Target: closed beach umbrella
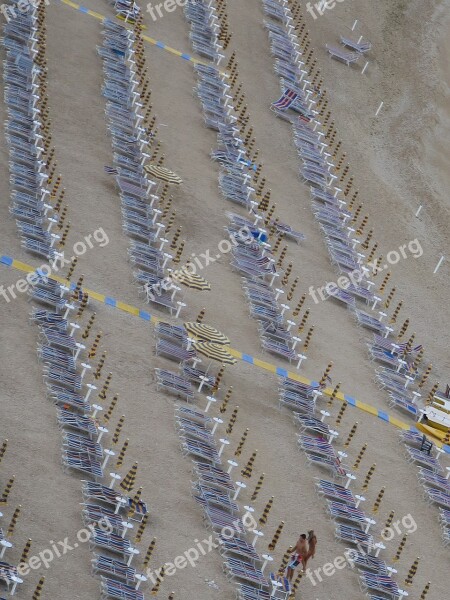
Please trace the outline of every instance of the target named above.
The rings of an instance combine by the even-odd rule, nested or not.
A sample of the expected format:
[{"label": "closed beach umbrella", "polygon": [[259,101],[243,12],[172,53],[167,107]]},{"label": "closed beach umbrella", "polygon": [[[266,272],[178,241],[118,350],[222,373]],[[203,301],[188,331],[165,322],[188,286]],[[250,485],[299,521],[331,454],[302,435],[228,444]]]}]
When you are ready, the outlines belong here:
[{"label": "closed beach umbrella", "polygon": [[129,492],[133,489],[136,477],[136,476],[138,465],[136,461],[122,481],[120,482],[120,486],[125,492]]}]

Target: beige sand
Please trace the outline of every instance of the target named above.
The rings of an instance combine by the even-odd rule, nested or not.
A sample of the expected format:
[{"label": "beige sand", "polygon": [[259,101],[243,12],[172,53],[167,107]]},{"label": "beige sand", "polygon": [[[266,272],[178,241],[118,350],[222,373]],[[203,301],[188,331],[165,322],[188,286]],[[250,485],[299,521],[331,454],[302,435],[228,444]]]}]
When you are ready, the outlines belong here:
[{"label": "beige sand", "polygon": [[[372,3],[348,1],[309,25],[332,101],[333,114],[383,254],[418,236],[425,250],[423,258],[406,260],[394,268],[399,299],[405,299],[404,317],[409,316],[442,382],[449,362],[445,336],[448,263],[434,278],[431,273],[440,255],[446,253],[445,236],[448,226],[448,201],[445,197],[446,173],[442,160],[448,144],[444,134],[448,64],[435,58],[445,51],[447,30],[434,2],[401,2]],[[76,272],[85,274],[86,286],[144,308],[131,281],[131,269],[126,260],[127,239],[121,231],[120,199],[102,167],[112,162],[103,110],[101,62],[94,50],[101,41],[99,22],[59,4],[48,9],[48,55],[53,137],[69,203],[71,226],[69,246],[101,226],[111,239],[108,247],[87,253]],[[169,363],[153,356],[153,331],[137,319],[95,303],[97,326],[106,333],[103,346],[108,350],[107,369],[114,373],[112,389],[121,399],[113,424],[121,414],[127,415],[123,438],[131,438],[125,468],[139,460],[139,482],[150,505],[151,517],[142,550],[154,535],[159,539],[153,566],[173,559],[207,536],[199,508],[190,495],[190,461],[182,458],[173,424],[173,400],[154,391],[152,368]],[[4,341],[1,365],[3,388],[2,434],[12,445],[2,465],[2,483],[13,473],[17,479],[4,520],[5,524],[19,502],[24,509],[14,540],[17,548],[8,557],[16,560],[27,537],[33,538],[35,552],[47,548],[50,540],[74,539],[81,524],[81,487],[77,477],[63,474],[60,465],[60,433],[56,425],[55,408],[47,401],[35,353],[37,331],[27,323],[30,306],[23,297],[7,305],[2,303]],[[271,495],[276,498],[263,541],[266,546],[280,520],[287,522],[274,558],[277,566],[285,549],[300,532],[314,526],[320,539],[314,569],[342,554],[344,546],[334,541],[334,528],[313,490],[314,477],[323,473],[306,467],[304,456],[296,448],[296,433],[289,414],[277,410],[277,380],[271,375],[241,363],[226,371],[223,388],[234,385],[233,405],[241,408],[226,458],[230,458],[245,427],[251,428],[242,461],[258,448],[254,475],[242,501],[248,502],[258,475],[265,471],[264,488],[254,506],[258,515]],[[300,280],[299,293],[336,279],[310,208],[307,190],[298,180],[298,164],[287,124],[275,120],[267,107],[279,95],[259,0],[229,1],[229,15],[240,71],[262,161],[281,217],[308,236],[300,247],[290,244],[288,255]],[[191,92],[195,82],[190,64],[149,45],[147,52],[153,90],[152,100],[158,119],[167,164],[186,181],[174,202],[190,253],[213,252],[224,235],[225,211],[235,209],[218,195],[216,166],[208,159],[216,137],[203,127],[198,101]],[[417,555],[422,559],[410,597],[418,597],[427,580],[433,581],[429,599],[445,598],[448,557],[441,545],[437,509],[425,505],[415,471],[404,459],[396,429],[364,413],[348,409],[340,430],[344,439],[355,421],[360,425],[349,451],[350,464],[365,441],[370,447],[361,467],[361,478],[374,461],[378,468],[366,496],[368,512],[381,486],[387,489],[378,518],[378,532],[390,509],[400,518],[410,513],[418,524],[398,565],[400,583]],[[330,359],[334,361],[333,382],[342,381],[344,391],[385,410],[385,398],[373,383],[373,368],[365,354],[364,336],[341,307],[328,302],[316,306],[308,302],[316,329],[304,374],[317,379]],[[249,319],[239,280],[225,255],[204,273],[214,287],[207,296],[188,292],[186,319],[194,318],[203,305],[209,321],[228,334],[236,348],[261,357],[255,322]],[[188,568],[162,583],[160,598],[175,590],[177,598],[197,600],[234,598],[234,586],[225,581],[218,552],[204,557],[196,569]],[[86,544],[54,563],[46,575],[46,598],[85,599],[98,596],[98,582],[90,576],[90,554]],[[334,40],[357,17],[375,46],[367,77],[328,60],[322,44]],[[326,600],[361,597],[356,574],[343,570],[314,588],[305,580],[302,598]],[[39,265],[20,250],[14,223],[9,217],[5,146],[2,142],[1,252]],[[149,34],[189,54],[188,27],[180,10],[149,26]],[[1,283],[11,285],[19,273],[1,268]],[[30,594],[38,578],[37,572],[28,578],[21,594]],[[89,8],[110,14],[105,2],[88,1]],[[387,544],[386,558],[391,559],[399,542],[399,536]],[[381,99],[386,105],[377,121],[373,116]],[[420,219],[413,218],[418,204],[425,204]],[[215,580],[219,590],[209,586],[206,580]],[[423,318],[426,306],[434,318]]]}]

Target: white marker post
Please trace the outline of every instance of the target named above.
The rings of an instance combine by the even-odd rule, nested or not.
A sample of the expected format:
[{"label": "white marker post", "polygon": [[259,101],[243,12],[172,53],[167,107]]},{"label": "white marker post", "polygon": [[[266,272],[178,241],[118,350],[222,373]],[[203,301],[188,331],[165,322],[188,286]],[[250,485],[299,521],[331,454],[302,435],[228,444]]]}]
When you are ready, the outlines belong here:
[{"label": "white marker post", "polygon": [[367,61],[364,66],[361,72],[361,74],[364,74],[367,69],[368,65],[369,65],[369,61]]},{"label": "white marker post", "polygon": [[379,106],[375,114],[375,116],[379,116],[378,115],[380,112],[384,104],[384,102],[382,101]]},{"label": "white marker post", "polygon": [[444,260],[445,257],[443,256],[442,255],[433,273],[434,274],[436,274],[441,265]]},{"label": "white marker post", "polygon": [[358,22],[358,20],[355,20],[351,29],[351,31],[355,31],[353,30],[355,29]]},{"label": "white marker post", "polygon": [[418,217],[422,209],[422,205],[420,205],[416,213],[415,212],[415,217]]}]

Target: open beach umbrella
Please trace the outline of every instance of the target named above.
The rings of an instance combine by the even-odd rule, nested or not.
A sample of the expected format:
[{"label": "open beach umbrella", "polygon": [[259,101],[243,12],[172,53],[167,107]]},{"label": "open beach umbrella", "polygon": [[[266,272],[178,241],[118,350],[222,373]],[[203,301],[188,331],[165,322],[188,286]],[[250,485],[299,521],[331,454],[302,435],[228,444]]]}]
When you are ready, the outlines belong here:
[{"label": "open beach umbrella", "polygon": [[190,273],[183,269],[179,269],[172,272],[172,277],[178,282],[190,288],[195,289],[201,291],[207,291],[211,290],[211,285],[206,279],[201,276],[194,273]]},{"label": "open beach umbrella", "polygon": [[224,345],[211,342],[207,341],[195,341],[193,345],[195,350],[199,353],[212,360],[215,360],[223,364],[227,364],[234,365],[237,361],[228,351]]},{"label": "open beach umbrella", "polygon": [[149,164],[144,167],[145,171],[156,178],[171,184],[179,185],[183,183],[183,181],[177,174],[170,170],[164,167],[153,164]]},{"label": "open beach umbrella", "polygon": [[221,332],[215,328],[209,325],[201,323],[193,322],[187,322],[183,324],[187,331],[199,339],[221,345],[225,345],[230,344],[230,340]]}]

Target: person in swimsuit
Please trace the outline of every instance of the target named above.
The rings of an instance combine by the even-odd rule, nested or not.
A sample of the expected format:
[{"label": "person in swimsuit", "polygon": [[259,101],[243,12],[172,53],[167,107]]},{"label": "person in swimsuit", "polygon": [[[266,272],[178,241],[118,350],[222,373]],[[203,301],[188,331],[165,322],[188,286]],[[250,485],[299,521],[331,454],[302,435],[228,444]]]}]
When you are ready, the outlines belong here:
[{"label": "person in swimsuit", "polygon": [[291,582],[296,568],[299,564],[303,562],[304,557],[308,554],[309,549],[306,534],[301,534],[295,546],[294,552],[292,555],[286,571],[286,578]]},{"label": "person in swimsuit", "polygon": [[313,529],[308,532],[308,539],[307,537],[308,545],[308,552],[304,556],[302,562],[303,570],[306,571],[307,563],[310,558],[314,558],[315,554],[315,551],[317,543],[317,538]]}]

